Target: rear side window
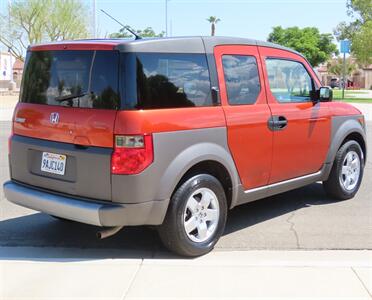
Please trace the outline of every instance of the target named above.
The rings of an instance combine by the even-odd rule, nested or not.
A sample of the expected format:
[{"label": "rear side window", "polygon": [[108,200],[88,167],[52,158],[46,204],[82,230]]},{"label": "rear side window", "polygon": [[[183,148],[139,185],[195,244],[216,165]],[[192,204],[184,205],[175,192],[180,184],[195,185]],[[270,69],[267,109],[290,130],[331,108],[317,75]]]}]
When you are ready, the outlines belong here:
[{"label": "rear side window", "polygon": [[187,107],[208,106],[212,105],[210,79],[206,56],[201,54],[170,54],[142,53],[136,55],[136,70],[137,76],[136,80],[137,88],[137,102],[133,108],[140,109],[151,109],[170,108]]},{"label": "rear side window", "polygon": [[270,59],[272,58],[266,60],[266,65],[270,87],[271,91],[279,103],[306,102],[311,101],[310,93],[313,89],[313,82],[305,67],[299,62],[281,59]]},{"label": "rear side window", "polygon": [[72,107],[106,109],[118,109],[120,106],[120,102],[118,90],[118,83],[119,53],[112,51],[36,51],[27,53],[26,64],[24,74],[21,98],[21,102]]},{"label": "rear side window", "polygon": [[252,56],[240,55],[223,55],[222,60],[226,87],[229,105],[255,104],[255,103],[260,92],[260,83],[259,78],[256,58]]}]

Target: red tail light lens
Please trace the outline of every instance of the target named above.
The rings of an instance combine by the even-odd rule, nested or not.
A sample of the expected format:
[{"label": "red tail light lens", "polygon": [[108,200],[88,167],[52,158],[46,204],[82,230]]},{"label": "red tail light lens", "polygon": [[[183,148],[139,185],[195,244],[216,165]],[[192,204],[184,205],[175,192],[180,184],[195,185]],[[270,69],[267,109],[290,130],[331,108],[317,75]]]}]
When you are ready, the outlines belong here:
[{"label": "red tail light lens", "polygon": [[116,135],[115,138],[115,147],[111,159],[111,173],[119,175],[128,175],[137,174],[141,172],[149,166],[153,161],[153,150],[152,135]]}]

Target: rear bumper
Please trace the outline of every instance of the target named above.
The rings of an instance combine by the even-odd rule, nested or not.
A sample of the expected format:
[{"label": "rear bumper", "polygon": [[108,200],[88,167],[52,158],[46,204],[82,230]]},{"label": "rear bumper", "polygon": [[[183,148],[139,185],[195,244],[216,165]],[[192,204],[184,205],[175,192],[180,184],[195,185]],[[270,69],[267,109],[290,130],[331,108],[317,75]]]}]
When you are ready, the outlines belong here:
[{"label": "rear bumper", "polygon": [[71,220],[92,225],[109,227],[114,226],[156,225],[162,224],[169,203],[169,199],[156,201],[152,201],[135,204],[104,203],[101,201],[83,200],[64,196],[37,189],[23,185],[13,181],[7,181],[3,186],[5,196],[10,202],[52,215]]}]

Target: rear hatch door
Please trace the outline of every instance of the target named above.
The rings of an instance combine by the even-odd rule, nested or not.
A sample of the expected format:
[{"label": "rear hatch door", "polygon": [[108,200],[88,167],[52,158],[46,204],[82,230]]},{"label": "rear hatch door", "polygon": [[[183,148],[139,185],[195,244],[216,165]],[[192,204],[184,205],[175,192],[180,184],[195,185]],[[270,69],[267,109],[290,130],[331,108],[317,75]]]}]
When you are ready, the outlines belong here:
[{"label": "rear hatch door", "polygon": [[14,134],[11,141],[11,151],[10,162],[12,179],[37,187],[81,197],[105,200],[111,200],[111,177],[110,166],[113,143],[113,134],[116,115],[117,110],[120,106],[118,83],[119,54],[115,51],[68,50],[70,51],[32,51],[27,54],[26,63],[20,98],[14,114],[13,127]]}]

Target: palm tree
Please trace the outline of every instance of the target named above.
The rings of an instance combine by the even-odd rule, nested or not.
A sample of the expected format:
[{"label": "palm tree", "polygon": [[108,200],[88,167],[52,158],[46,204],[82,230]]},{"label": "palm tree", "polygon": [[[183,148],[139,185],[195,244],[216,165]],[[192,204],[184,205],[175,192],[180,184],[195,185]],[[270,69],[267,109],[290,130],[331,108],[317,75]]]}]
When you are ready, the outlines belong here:
[{"label": "palm tree", "polygon": [[221,21],[220,19],[215,16],[211,16],[207,19],[206,19],[209,23],[210,21],[211,27],[211,36],[214,36],[215,34],[215,27],[218,22]]}]

